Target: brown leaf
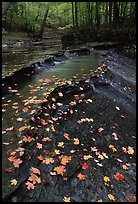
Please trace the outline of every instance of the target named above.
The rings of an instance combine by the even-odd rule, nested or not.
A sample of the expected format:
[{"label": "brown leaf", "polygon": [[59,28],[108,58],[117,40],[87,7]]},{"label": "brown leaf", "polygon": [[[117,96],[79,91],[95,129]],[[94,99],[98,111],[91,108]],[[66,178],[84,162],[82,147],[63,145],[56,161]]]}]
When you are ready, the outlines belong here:
[{"label": "brown leaf", "polygon": [[134,195],[125,195],[125,198],[130,202],[136,202],[136,196]]}]

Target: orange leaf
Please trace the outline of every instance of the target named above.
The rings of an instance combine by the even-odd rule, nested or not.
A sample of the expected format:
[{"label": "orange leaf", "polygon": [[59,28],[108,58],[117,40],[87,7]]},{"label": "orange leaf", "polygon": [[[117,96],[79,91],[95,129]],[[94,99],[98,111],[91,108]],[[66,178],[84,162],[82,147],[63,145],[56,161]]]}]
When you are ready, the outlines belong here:
[{"label": "orange leaf", "polygon": [[76,176],[81,180],[85,180],[86,178],[86,176],[84,174],[80,173]]},{"label": "orange leaf", "polygon": [[34,167],[31,167],[32,172],[36,174],[39,174],[40,176],[40,170]]},{"label": "orange leaf", "polygon": [[69,136],[70,135],[66,133],[65,132],[63,136],[68,140],[70,140]]},{"label": "orange leaf", "polygon": [[48,123],[43,119],[40,120],[42,125],[46,125]]},{"label": "orange leaf", "polygon": [[28,190],[33,189],[36,187],[30,182],[28,181],[26,182],[27,188]]},{"label": "orange leaf", "polygon": [[24,109],[23,107],[23,112],[28,112],[29,109],[26,107]]},{"label": "orange leaf", "polygon": [[125,177],[121,174],[120,173],[116,173],[114,176],[115,179],[119,181],[125,180],[124,179]]},{"label": "orange leaf", "polygon": [[42,144],[41,143],[37,143],[37,144],[36,148],[41,149],[42,149]]},{"label": "orange leaf", "polygon": [[40,154],[37,158],[40,160],[43,160],[45,158],[41,155]]},{"label": "orange leaf", "polygon": [[44,78],[44,82],[49,84],[50,82],[51,84],[51,80],[46,78],[45,80]]},{"label": "orange leaf", "polygon": [[113,146],[115,145],[110,144],[109,146],[110,150],[111,148],[113,152],[117,151],[115,147]]},{"label": "orange leaf", "polygon": [[79,139],[78,138],[74,138],[74,143],[75,145],[79,145]]},{"label": "orange leaf", "polygon": [[16,156],[12,156],[7,159],[12,162],[16,160],[17,159]]},{"label": "orange leaf", "polygon": [[53,163],[54,163],[54,159],[52,158],[48,158],[44,159],[42,163],[48,164]]},{"label": "orange leaf", "polygon": [[23,131],[28,128],[28,126],[24,126],[20,128],[19,127],[19,131]]},{"label": "orange leaf", "polygon": [[66,165],[68,162],[69,164],[70,159],[71,161],[71,156],[63,156],[61,160],[61,164]]},{"label": "orange leaf", "polygon": [[58,166],[53,169],[58,173],[56,174],[61,174],[63,177],[63,173],[66,172],[65,166],[61,165],[62,166]]},{"label": "orange leaf", "polygon": [[28,179],[30,182],[31,180],[33,184],[40,183],[41,183],[41,178],[36,175],[37,174],[31,173]]},{"label": "orange leaf", "polygon": [[98,129],[98,131],[99,133],[103,131],[105,129],[101,127]]},{"label": "orange leaf", "polygon": [[19,108],[17,106],[13,106],[11,107],[15,110]]}]

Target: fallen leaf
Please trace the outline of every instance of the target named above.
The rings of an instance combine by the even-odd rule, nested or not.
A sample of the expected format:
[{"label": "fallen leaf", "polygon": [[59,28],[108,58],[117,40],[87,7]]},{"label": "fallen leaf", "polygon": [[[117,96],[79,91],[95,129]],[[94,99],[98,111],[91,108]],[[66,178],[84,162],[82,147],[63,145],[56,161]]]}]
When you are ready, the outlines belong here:
[{"label": "fallen leaf", "polygon": [[97,200],[97,202],[104,202],[102,201],[104,200],[101,199]]},{"label": "fallen leaf", "polygon": [[109,146],[110,150],[111,148],[113,152],[116,152],[117,151],[115,147],[113,146],[115,145],[110,144]]},{"label": "fallen leaf", "polygon": [[19,163],[20,165],[23,161],[19,158],[13,161],[13,163],[14,167],[19,168]]},{"label": "fallen leaf", "polygon": [[33,189],[36,187],[30,182],[28,181],[26,182],[27,188],[28,190]]},{"label": "fallen leaf", "polygon": [[105,177],[104,175],[103,180],[106,182],[110,181],[110,178],[106,176]]},{"label": "fallen leaf", "polygon": [[128,168],[126,165],[122,165],[122,169],[125,170],[129,169]]},{"label": "fallen leaf", "polygon": [[63,95],[60,91],[58,94],[61,98]]},{"label": "fallen leaf", "polygon": [[105,129],[101,127],[97,129],[99,130],[98,131],[99,133],[103,131]]},{"label": "fallen leaf", "polygon": [[77,138],[73,138],[74,142],[75,145],[79,145],[79,139]]},{"label": "fallen leaf", "polygon": [[6,174],[7,173],[11,173],[13,169],[12,168],[12,167],[5,169]]},{"label": "fallen leaf", "polygon": [[64,172],[66,172],[65,166],[61,165],[54,168],[54,172],[55,171],[58,173],[56,174],[61,174],[63,177]]},{"label": "fallen leaf", "polygon": [[17,118],[16,121],[20,122],[24,119],[21,118]]},{"label": "fallen leaf", "polygon": [[47,123],[44,119],[40,119],[40,121],[42,125],[46,125]]},{"label": "fallen leaf", "polygon": [[36,148],[41,149],[42,149],[42,144],[41,143],[37,143],[37,144]]},{"label": "fallen leaf", "polygon": [[28,128],[28,126],[24,126],[20,128],[19,127],[19,131],[23,131]]},{"label": "fallen leaf", "polygon": [[81,180],[85,180],[86,178],[86,176],[84,174],[80,173],[76,176]]},{"label": "fallen leaf", "polygon": [[51,83],[51,80],[46,78],[45,80],[44,78],[44,82],[48,84]]},{"label": "fallen leaf", "polygon": [[90,155],[85,155],[83,156],[84,160],[87,160],[93,157]]},{"label": "fallen leaf", "polygon": [[64,142],[58,142],[58,145],[56,146],[63,147],[64,147],[63,144],[64,146]]},{"label": "fallen leaf", "polygon": [[40,176],[40,170],[34,167],[31,167],[31,171],[36,174],[39,174]]},{"label": "fallen leaf", "polygon": [[134,195],[125,195],[125,198],[130,202],[136,202],[136,196]]},{"label": "fallen leaf", "polygon": [[43,160],[45,158],[41,155],[40,154],[37,158],[40,160]]},{"label": "fallen leaf", "polygon": [[66,197],[66,195],[63,200],[65,202],[71,202],[71,198],[70,197]]},{"label": "fallen leaf", "polygon": [[61,160],[61,164],[66,165],[68,162],[69,164],[70,159],[71,161],[71,156],[62,156]]},{"label": "fallen leaf", "polygon": [[36,175],[37,174],[31,173],[28,179],[30,181],[34,184],[39,183],[41,183],[41,178]]},{"label": "fallen leaf", "polygon": [[47,158],[45,159],[44,159],[42,163],[47,164],[54,163],[54,159],[52,158]]},{"label": "fallen leaf", "polygon": [[13,106],[11,107],[15,110],[18,109],[18,106]]},{"label": "fallen leaf", "polygon": [[108,196],[109,200],[115,201],[115,197],[111,194],[106,195]]},{"label": "fallen leaf", "polygon": [[127,150],[128,154],[134,154],[134,150],[133,147],[129,146],[128,147],[128,152]]},{"label": "fallen leaf", "polygon": [[125,177],[121,174],[120,173],[116,173],[114,176],[115,179],[119,181],[125,180],[124,179]]},{"label": "fallen leaf", "polygon": [[63,137],[64,136],[67,140],[70,140],[69,135],[68,133],[64,133]]},{"label": "fallen leaf", "polygon": [[12,185],[16,186],[17,184],[17,180],[16,179],[12,179],[11,181],[10,179],[11,185]]},{"label": "fallen leaf", "polygon": [[24,112],[28,112],[29,109],[26,107],[21,110]]},{"label": "fallen leaf", "polygon": [[84,163],[82,164],[81,165],[82,169],[85,170],[89,167],[87,164],[88,163]]}]

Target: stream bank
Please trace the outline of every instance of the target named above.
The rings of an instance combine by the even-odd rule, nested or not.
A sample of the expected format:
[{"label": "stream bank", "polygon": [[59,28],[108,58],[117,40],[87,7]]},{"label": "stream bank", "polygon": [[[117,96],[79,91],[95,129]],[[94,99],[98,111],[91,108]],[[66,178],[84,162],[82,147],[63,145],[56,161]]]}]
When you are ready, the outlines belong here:
[{"label": "stream bank", "polygon": [[[136,102],[135,91],[135,85],[136,81],[135,74],[136,69],[135,65],[135,61],[119,54],[113,51],[109,51],[104,55],[103,60],[104,65],[98,68],[97,72],[86,75],[84,80],[73,82],[69,80],[64,86],[59,86],[52,91],[45,102],[41,106],[39,111],[30,122],[30,124],[26,131],[23,132],[23,138],[19,143],[24,150],[21,159],[23,161],[19,169],[15,168],[17,174],[16,178],[18,182],[4,199],[6,201],[11,201],[15,200],[21,202],[63,202],[66,197],[70,198],[71,202],[95,202],[102,199],[105,202],[109,202],[111,197],[114,201],[121,202],[128,202],[128,198],[136,196],[136,162],[135,147],[136,141],[135,106]],[[36,182],[33,189],[28,190],[26,184],[31,172],[31,167],[39,169],[41,182]],[[104,180],[105,175],[109,177],[108,181]],[[117,177],[118,173],[121,177]]]}]

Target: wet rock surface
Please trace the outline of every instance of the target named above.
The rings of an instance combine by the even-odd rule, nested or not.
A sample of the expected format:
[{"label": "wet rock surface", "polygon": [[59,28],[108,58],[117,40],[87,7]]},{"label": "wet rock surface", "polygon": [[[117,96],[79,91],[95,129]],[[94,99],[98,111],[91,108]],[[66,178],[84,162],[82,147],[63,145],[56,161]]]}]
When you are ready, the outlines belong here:
[{"label": "wet rock surface", "polygon": [[[63,202],[64,197],[70,197],[71,202],[95,202],[102,199],[102,201],[107,202],[111,200],[118,202],[128,202],[128,195],[135,197],[136,193],[136,157],[135,153],[136,143],[135,103],[136,105],[135,94],[135,61],[126,58],[113,52],[108,52],[104,61],[105,66],[101,68],[94,75],[90,74],[85,80],[77,81],[75,84],[70,82],[63,86],[59,86],[53,91],[42,105],[39,111],[30,122],[28,130],[23,132],[23,138],[21,147],[25,148],[25,152],[21,158],[23,162],[18,170],[18,184],[10,194],[4,197],[3,201],[11,201],[15,199],[19,202]],[[31,167],[39,169],[40,173],[41,182],[34,184],[34,189],[28,190],[26,184],[31,171]],[[110,180],[106,181],[103,179],[106,175]],[[121,177],[115,177],[118,172]],[[47,158],[51,158],[51,162],[48,162]],[[84,175],[84,177],[78,177],[78,175]],[[43,159],[37,158],[41,155]],[[38,142],[40,145],[38,148]]]}]

